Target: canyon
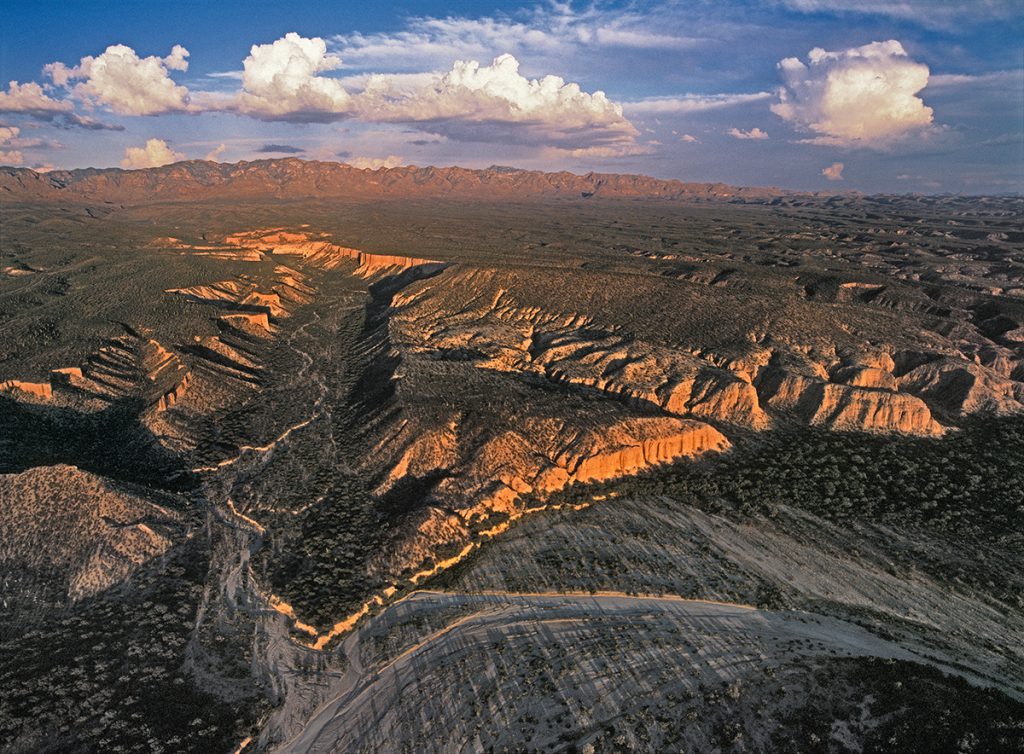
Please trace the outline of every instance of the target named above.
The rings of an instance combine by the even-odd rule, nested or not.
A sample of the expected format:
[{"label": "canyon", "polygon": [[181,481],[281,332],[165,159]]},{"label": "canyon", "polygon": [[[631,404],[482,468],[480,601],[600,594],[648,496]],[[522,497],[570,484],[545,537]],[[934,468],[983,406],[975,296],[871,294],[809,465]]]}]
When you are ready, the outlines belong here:
[{"label": "canyon", "polygon": [[[0,722],[0,746],[12,751],[59,750],[117,740],[127,750],[195,728],[183,749],[241,751],[507,750],[522,739],[537,751],[720,746],[738,736],[762,749],[837,723],[858,746],[905,723],[913,727],[959,693],[980,722],[955,719],[955,734],[1009,747],[1021,709],[1020,506],[1013,507],[1024,407],[1024,253],[1020,198],[820,196],[619,176],[401,167],[370,172],[328,163],[282,160],[228,165],[193,162],[140,171],[0,171],[4,228],[0,312],[0,569],[8,635],[1,649],[23,663],[2,669],[13,701]],[[66,700],[74,689],[54,676],[42,646],[64,642],[76,679],[96,668],[97,686],[82,682],[80,705],[56,701],[27,717],[45,679]],[[786,690],[786,680],[827,690],[828,706]],[[908,700],[899,689],[937,688],[930,701]],[[128,691],[136,672],[153,674],[142,696]],[[783,724],[774,733],[757,720],[766,708]]]}]

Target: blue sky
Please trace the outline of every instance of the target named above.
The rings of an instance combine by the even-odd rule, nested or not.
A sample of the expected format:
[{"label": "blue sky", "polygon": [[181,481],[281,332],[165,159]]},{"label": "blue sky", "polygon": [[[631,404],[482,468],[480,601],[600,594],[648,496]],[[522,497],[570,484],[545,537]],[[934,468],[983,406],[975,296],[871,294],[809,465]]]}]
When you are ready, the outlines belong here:
[{"label": "blue sky", "polygon": [[400,164],[485,166],[496,163],[546,170],[637,172],[663,177],[802,189],[987,193],[1024,190],[1024,11],[1013,1],[943,2],[939,0],[806,0],[495,4],[478,2],[332,3],[57,2],[6,0],[0,52],[0,163],[33,167],[146,166],[182,159],[246,160],[292,155],[371,167]]}]

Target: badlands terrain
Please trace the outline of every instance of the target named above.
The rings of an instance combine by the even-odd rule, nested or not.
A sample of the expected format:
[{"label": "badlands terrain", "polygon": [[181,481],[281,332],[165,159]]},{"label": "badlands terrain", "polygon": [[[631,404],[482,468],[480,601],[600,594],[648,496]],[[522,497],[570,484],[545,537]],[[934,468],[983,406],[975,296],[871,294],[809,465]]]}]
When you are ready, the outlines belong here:
[{"label": "badlands terrain", "polygon": [[1024,200],[1015,197],[821,196],[624,176],[448,168],[360,170],[336,164],[282,160],[226,165],[193,161],[149,170],[0,171],[0,752],[663,752],[1012,752],[1024,746]]}]

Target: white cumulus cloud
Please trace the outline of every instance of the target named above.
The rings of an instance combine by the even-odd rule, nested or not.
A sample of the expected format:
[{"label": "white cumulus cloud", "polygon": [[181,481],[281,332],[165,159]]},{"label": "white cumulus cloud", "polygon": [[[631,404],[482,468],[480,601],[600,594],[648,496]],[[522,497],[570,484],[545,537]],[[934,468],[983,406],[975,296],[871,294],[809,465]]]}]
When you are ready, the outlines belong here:
[{"label": "white cumulus cloud", "polygon": [[147,141],[144,147],[128,147],[125,151],[125,157],[121,161],[121,167],[128,169],[139,169],[163,166],[184,159],[185,155],[171,149],[164,140],[153,138]]},{"label": "white cumulus cloud", "polygon": [[755,127],[747,131],[744,131],[734,127],[727,131],[727,133],[734,138],[742,140],[765,140],[769,138],[769,134],[758,127]]},{"label": "white cumulus cloud", "polygon": [[933,121],[933,111],[916,95],[928,84],[929,68],[910,59],[899,41],[889,40],[836,52],[816,48],[810,51],[807,65],[796,58],[786,58],[778,64],[785,85],[779,89],[779,101],[770,106],[773,112],[796,127],[817,135],[812,142],[848,146],[883,146],[910,132],[928,127]]},{"label": "white cumulus cloud", "polygon": [[404,164],[403,159],[397,155],[389,155],[383,158],[360,157],[350,158],[346,160],[348,164],[356,168],[376,170],[382,168],[391,168],[400,166]]},{"label": "white cumulus cloud", "polygon": [[88,103],[109,107],[113,112],[123,115],[154,115],[187,111],[189,107],[189,93],[186,87],[178,85],[170,78],[169,71],[187,71],[189,52],[183,47],[177,44],[166,58],[151,56],[140,58],[132,48],[121,44],[109,46],[99,57],[88,56],[81,59],[79,65],[71,67],[59,62],[49,64],[43,69],[56,85],[69,87],[75,96]]},{"label": "white cumulus cloud", "polygon": [[341,59],[336,55],[327,53],[325,41],[320,37],[306,38],[291,32],[272,43],[252,46],[250,54],[243,62],[242,91],[232,107],[243,113],[267,119],[302,121],[329,121],[351,114],[351,96],[339,80],[318,75],[341,67]]},{"label": "white cumulus cloud", "polygon": [[428,78],[424,83],[406,86],[386,75],[371,76],[358,99],[357,110],[360,118],[370,121],[420,124],[432,132],[460,140],[535,143],[569,149],[581,149],[631,144],[639,132],[624,116],[621,105],[613,102],[601,91],[586,93],[576,84],[551,75],[538,79],[528,79],[519,73],[519,63],[513,56],[506,54],[495,58],[491,65],[485,66],[475,61],[457,61],[449,72]]},{"label": "white cumulus cloud", "polygon": [[844,179],[842,173],[845,165],[841,162],[835,162],[832,164],[822,169],[821,173],[830,181],[840,181]]},{"label": "white cumulus cloud", "polygon": [[179,71],[187,71],[189,65],[187,59],[189,55],[188,50],[181,45],[174,45],[170,54],[162,60],[168,69]]}]

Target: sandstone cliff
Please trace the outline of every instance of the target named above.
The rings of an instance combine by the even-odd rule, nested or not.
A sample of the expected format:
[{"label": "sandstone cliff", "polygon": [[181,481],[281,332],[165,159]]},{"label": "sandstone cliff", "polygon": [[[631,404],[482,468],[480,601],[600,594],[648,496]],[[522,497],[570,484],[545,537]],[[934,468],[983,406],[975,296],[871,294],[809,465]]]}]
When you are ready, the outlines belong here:
[{"label": "sandstone cliff", "polygon": [[306,232],[290,232],[283,229],[270,229],[232,234],[225,238],[226,244],[247,250],[299,257],[309,264],[321,269],[332,270],[353,262],[356,267],[354,272],[357,276],[365,278],[397,273],[417,267],[424,274],[432,274],[444,268],[445,264],[436,260],[405,256],[374,254],[334,244],[317,234]]},{"label": "sandstone cliff", "polygon": [[48,383],[42,383],[19,380],[6,380],[0,383],[0,392],[10,393],[15,395],[37,400],[46,400],[52,397],[52,386]]}]

